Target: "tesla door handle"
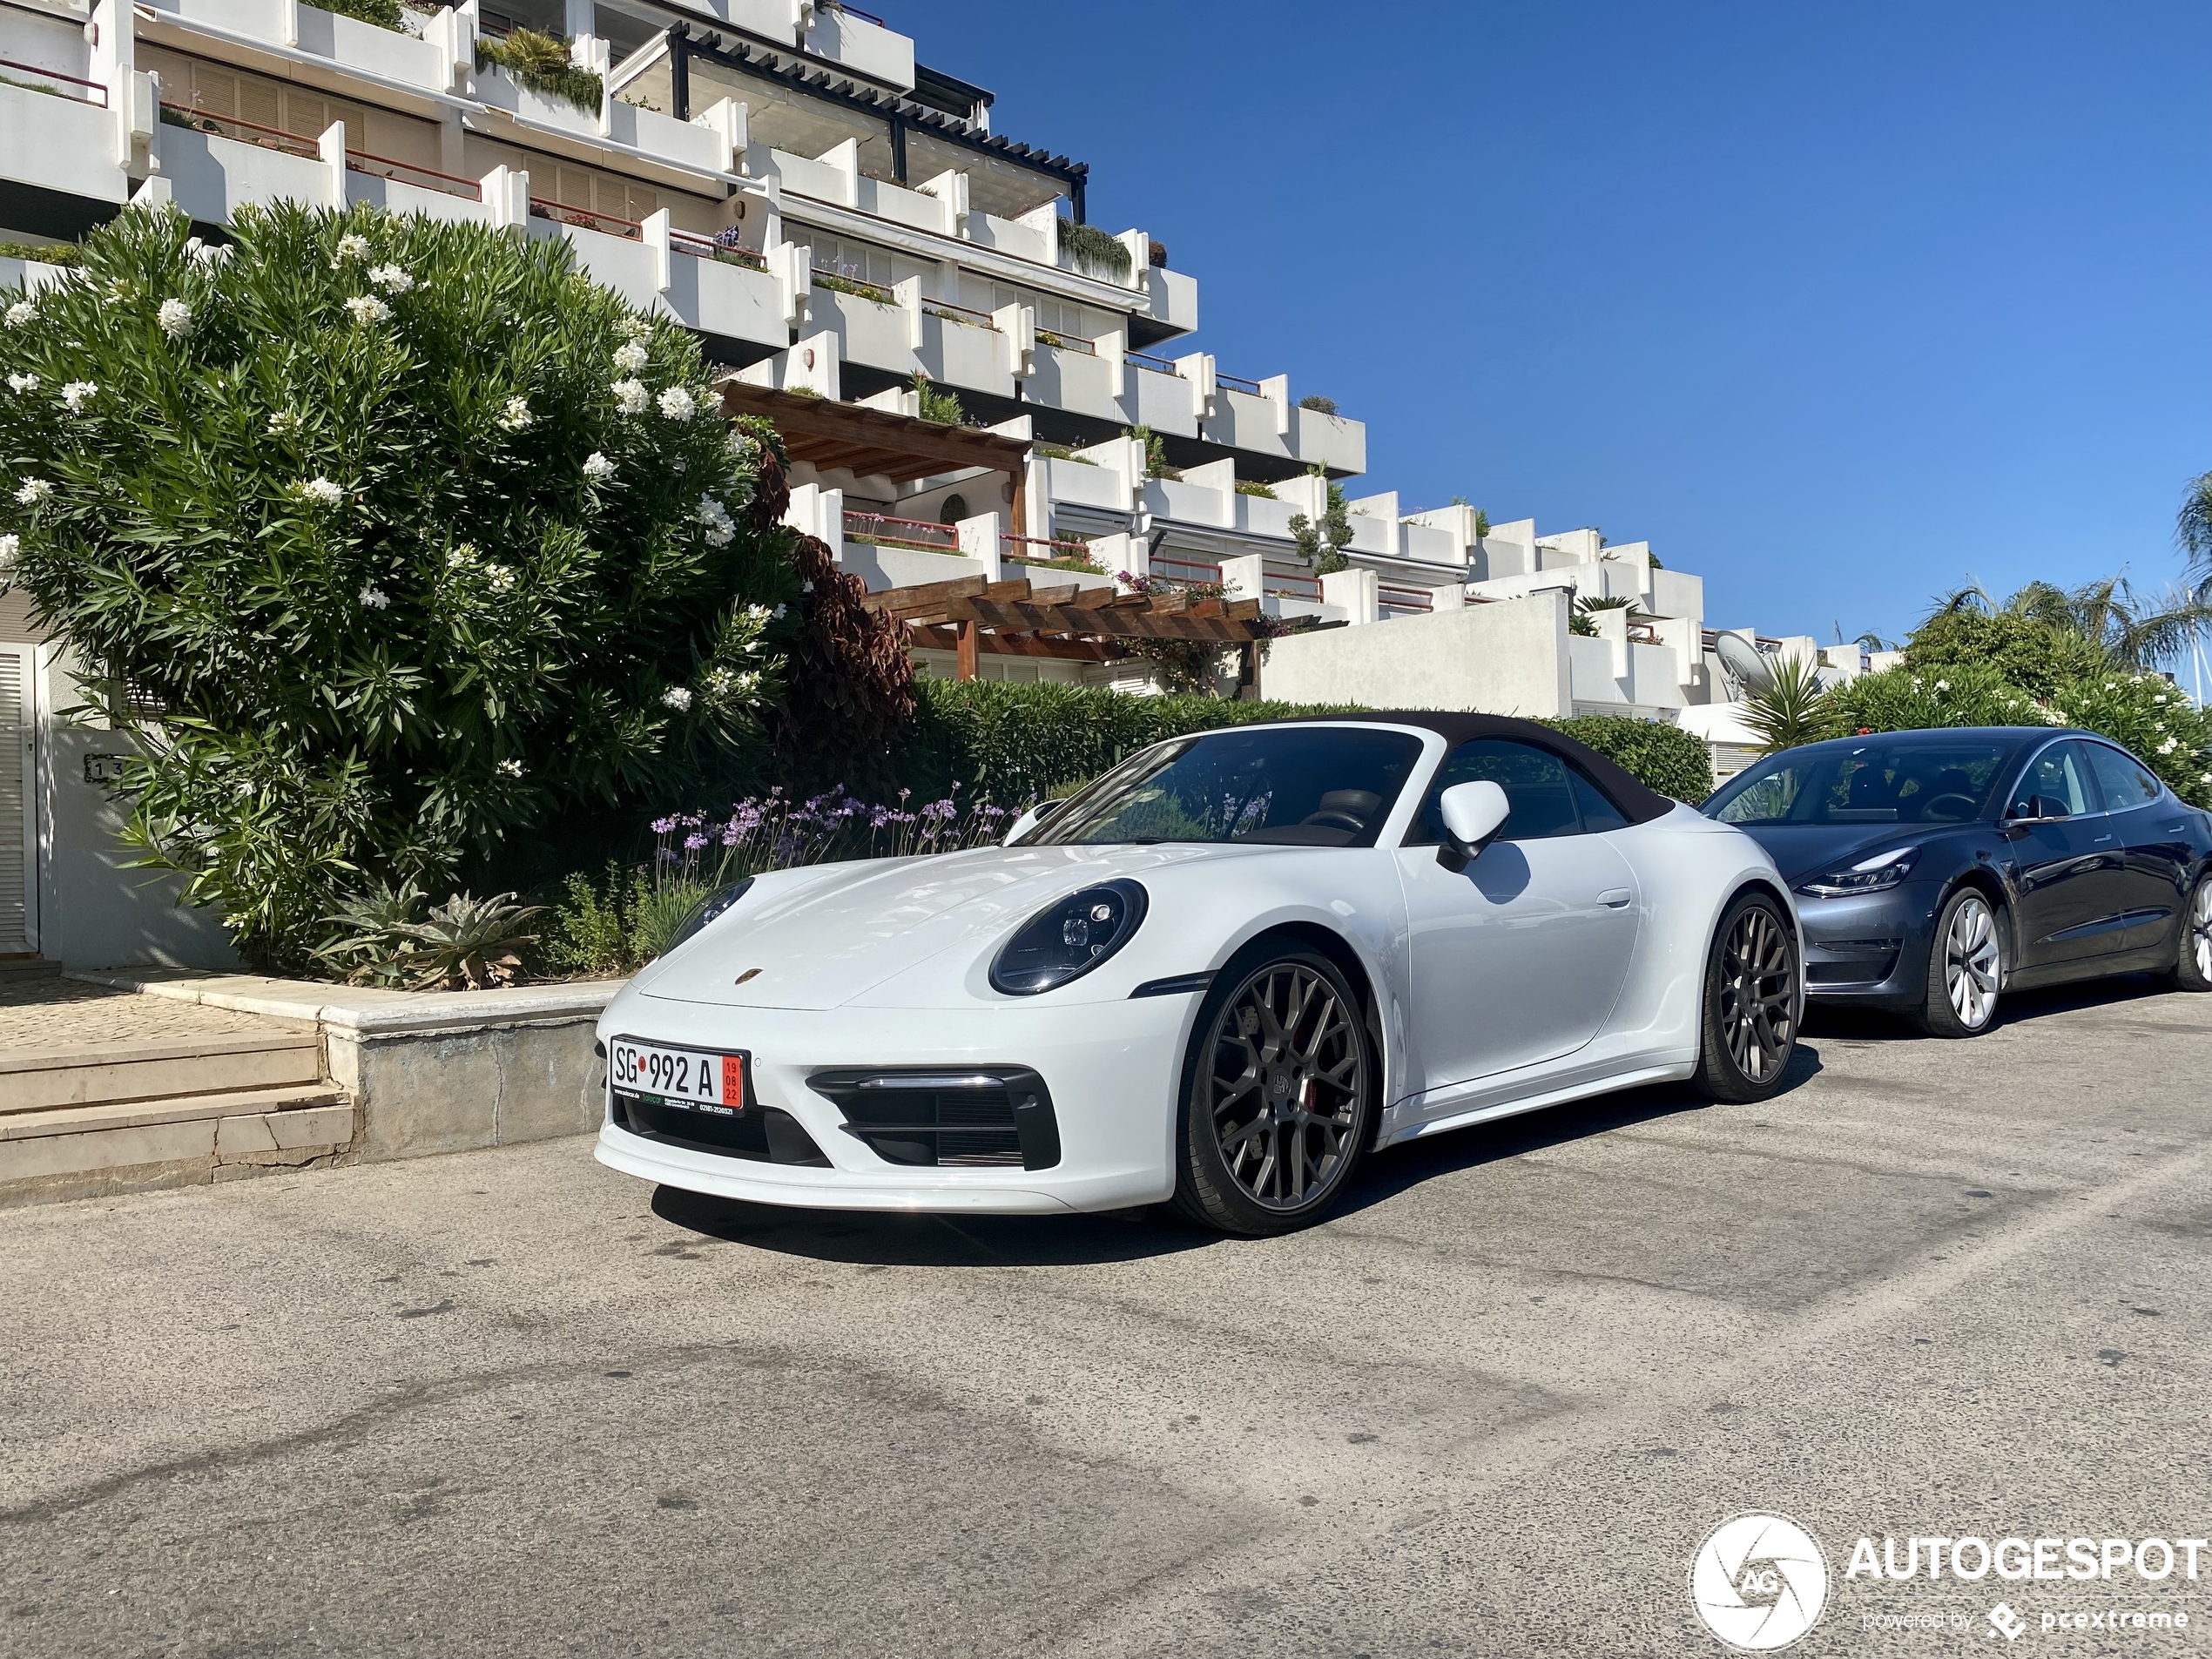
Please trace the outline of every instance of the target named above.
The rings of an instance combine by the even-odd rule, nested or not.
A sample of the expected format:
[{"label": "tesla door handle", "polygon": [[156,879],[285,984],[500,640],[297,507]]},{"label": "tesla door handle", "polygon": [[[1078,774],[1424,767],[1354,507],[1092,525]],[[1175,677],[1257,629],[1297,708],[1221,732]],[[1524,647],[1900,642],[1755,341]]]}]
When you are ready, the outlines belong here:
[{"label": "tesla door handle", "polygon": [[2094,838],[2092,844],[2101,846],[2111,842],[2114,839],[2113,835],[2108,834]]},{"label": "tesla door handle", "polygon": [[1627,907],[1632,900],[1633,894],[1629,888],[1614,888],[1602,892],[1596,895],[1596,903],[1608,907],[1616,908]]}]

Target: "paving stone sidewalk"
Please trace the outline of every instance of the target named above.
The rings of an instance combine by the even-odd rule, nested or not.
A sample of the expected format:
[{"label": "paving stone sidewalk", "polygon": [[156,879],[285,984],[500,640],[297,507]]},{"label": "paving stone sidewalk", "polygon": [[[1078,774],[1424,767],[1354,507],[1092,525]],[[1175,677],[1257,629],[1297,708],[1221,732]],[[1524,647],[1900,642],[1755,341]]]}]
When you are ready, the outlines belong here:
[{"label": "paving stone sidewalk", "polygon": [[265,1030],[281,1024],[258,1015],[216,1008],[179,1000],[93,986],[55,975],[0,982],[0,1054],[167,1041]]}]

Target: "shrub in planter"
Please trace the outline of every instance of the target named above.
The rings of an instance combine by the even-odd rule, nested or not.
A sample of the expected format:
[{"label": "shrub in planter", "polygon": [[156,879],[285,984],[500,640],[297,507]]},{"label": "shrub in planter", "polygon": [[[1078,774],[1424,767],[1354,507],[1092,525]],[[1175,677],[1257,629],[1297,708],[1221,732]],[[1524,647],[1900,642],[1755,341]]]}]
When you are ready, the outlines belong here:
[{"label": "shrub in planter", "polygon": [[771,433],[732,428],[713,413],[695,341],[673,323],[645,320],[576,272],[564,239],[523,242],[482,227],[286,206],[240,213],[230,250],[201,248],[181,213],[131,209],[86,239],[84,266],[54,287],[0,302],[0,545],[43,617],[68,639],[149,753],[127,772],[132,837],[153,864],[184,873],[188,901],[219,907],[243,955],[260,968],[300,970],[346,897],[388,882],[447,893],[464,875],[496,892],[506,848],[595,803],[679,786],[766,743],[759,714],[774,698],[799,586],[753,492],[764,465],[779,485]]},{"label": "shrub in planter", "polygon": [[555,36],[526,28],[516,28],[503,37],[480,37],[476,44],[476,66],[481,71],[489,63],[502,68],[516,84],[550,98],[560,98],[589,115],[597,115],[604,98],[604,81],[599,74],[575,64],[570,58],[567,43]]},{"label": "shrub in planter", "polygon": [[1654,791],[1694,806],[1712,792],[1711,756],[1703,740],[1676,726],[1656,721],[1615,716],[1583,716],[1543,722],[1618,764]]}]

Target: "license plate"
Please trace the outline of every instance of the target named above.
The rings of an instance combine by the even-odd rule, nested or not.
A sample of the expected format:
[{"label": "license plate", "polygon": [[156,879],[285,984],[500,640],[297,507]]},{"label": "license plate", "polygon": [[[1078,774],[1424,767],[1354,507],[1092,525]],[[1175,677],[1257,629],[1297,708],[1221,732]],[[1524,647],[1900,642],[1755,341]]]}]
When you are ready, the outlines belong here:
[{"label": "license plate", "polygon": [[717,1052],[665,1047],[617,1037],[609,1043],[610,1085],[616,1092],[658,1101],[664,1104],[718,1116],[734,1116],[745,1109],[746,1055],[742,1052]]}]

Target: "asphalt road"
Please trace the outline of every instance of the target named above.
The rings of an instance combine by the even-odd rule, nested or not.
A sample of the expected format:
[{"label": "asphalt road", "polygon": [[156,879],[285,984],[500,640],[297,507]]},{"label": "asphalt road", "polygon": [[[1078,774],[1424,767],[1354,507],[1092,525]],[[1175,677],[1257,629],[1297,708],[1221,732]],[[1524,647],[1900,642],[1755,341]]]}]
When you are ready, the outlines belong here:
[{"label": "asphalt road", "polygon": [[[0,1654],[203,1655],[1290,1656],[1723,1654],[1691,1611],[1686,1575],[1705,1534],[1737,1511],[1785,1512],[1822,1544],[1833,1589],[1800,1654],[2212,1652],[2212,1551],[2198,1581],[1892,1582],[1844,1575],[1858,1536],[2204,1537],[2212,1523],[2212,1001],[2116,987],[2018,1000],[1999,1033],[1966,1045],[1914,1040],[1878,1022],[1817,1022],[1784,1096],[1739,1109],[1653,1089],[1457,1134],[1372,1163],[1351,1208],[1323,1230],[1268,1243],[1218,1241],[1152,1218],[961,1221],[787,1215],[663,1195],[594,1165],[583,1140],[0,1214]],[[2112,1608],[2190,1613],[2188,1631],[2110,1628]],[[2103,1629],[2044,1630],[2044,1613],[2105,1612]],[[2009,1643],[1986,1620],[2000,1598],[2028,1622]],[[1932,1613],[1960,1629],[1894,1629],[1868,1621]]]}]

